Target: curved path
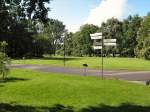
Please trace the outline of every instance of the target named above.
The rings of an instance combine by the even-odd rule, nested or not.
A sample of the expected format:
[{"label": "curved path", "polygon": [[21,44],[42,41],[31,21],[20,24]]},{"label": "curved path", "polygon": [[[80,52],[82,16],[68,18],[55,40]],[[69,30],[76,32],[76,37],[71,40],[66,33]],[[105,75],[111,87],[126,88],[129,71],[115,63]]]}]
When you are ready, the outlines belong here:
[{"label": "curved path", "polygon": [[[106,70],[108,71],[104,71],[104,76],[108,78],[112,78],[125,80],[134,81],[145,81],[150,80],[150,71],[139,71],[133,72],[118,70],[112,70],[114,71]],[[85,75],[84,73],[84,69],[80,68],[71,68],[59,67],[55,67],[44,65],[28,65],[18,64],[14,64],[10,66],[13,68],[17,68],[28,69],[44,72],[52,72],[59,73],[72,74],[81,75]],[[93,76],[101,76],[101,70],[88,69],[87,72],[88,75]]]}]

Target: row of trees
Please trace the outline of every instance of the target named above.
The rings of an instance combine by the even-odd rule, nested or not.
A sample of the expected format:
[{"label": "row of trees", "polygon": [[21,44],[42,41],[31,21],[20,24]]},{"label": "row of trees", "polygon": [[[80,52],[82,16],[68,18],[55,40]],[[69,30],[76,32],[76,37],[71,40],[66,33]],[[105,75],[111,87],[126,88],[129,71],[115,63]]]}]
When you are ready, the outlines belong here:
[{"label": "row of trees", "polygon": [[0,3],[0,41],[6,41],[8,44],[6,52],[7,52],[8,56],[15,58],[28,57],[42,57],[43,53],[55,54],[56,50],[56,46],[61,36],[65,29],[65,27],[62,22],[52,19],[48,18],[48,14],[49,8],[47,8],[45,4],[49,3],[52,0],[1,0]]},{"label": "row of trees", "polygon": [[[108,47],[104,49],[104,54],[107,56],[111,55],[116,56],[116,53],[118,56],[131,57],[139,57],[143,58],[150,59],[150,12],[146,17],[141,17],[137,15],[133,16],[129,16],[126,20],[120,21],[114,18],[109,19],[105,22],[100,27],[93,25],[88,24],[81,26],[80,31],[73,33],[68,33],[65,29],[65,25],[61,21],[48,18],[48,14],[49,8],[47,8],[45,4],[49,3],[52,0],[0,0],[0,41],[6,41],[8,44],[6,52],[9,56],[14,58],[29,57],[41,57],[45,54],[57,54],[62,55],[64,51],[64,45],[65,47],[65,51],[67,55],[78,56],[86,56],[101,55],[100,50],[94,51],[92,47],[93,42],[90,37],[90,33],[102,32],[104,37],[109,39],[113,38],[117,38],[117,47]],[[65,39],[62,38],[63,33],[65,35]],[[61,44],[65,42],[65,45]]]},{"label": "row of trees", "polygon": [[143,58],[150,59],[150,12],[147,16],[143,17],[137,16],[139,15],[131,16],[130,16],[126,19],[122,21],[117,20],[119,19],[112,18],[107,20],[106,22],[102,23],[101,27],[100,27],[93,25],[88,25],[88,24],[81,26],[80,31],[77,32],[73,34],[74,33],[71,33],[67,34],[66,39],[66,53],[67,55],[82,56],[89,56],[96,55],[94,54],[100,55],[100,51],[94,51],[92,48],[92,41],[90,38],[90,34],[92,33],[99,32],[103,32],[103,34],[104,38],[108,39],[112,39],[116,38],[117,40],[117,47],[108,47],[104,49],[105,55],[108,56],[111,54],[116,57],[116,53],[118,56],[127,57],[138,57]]}]

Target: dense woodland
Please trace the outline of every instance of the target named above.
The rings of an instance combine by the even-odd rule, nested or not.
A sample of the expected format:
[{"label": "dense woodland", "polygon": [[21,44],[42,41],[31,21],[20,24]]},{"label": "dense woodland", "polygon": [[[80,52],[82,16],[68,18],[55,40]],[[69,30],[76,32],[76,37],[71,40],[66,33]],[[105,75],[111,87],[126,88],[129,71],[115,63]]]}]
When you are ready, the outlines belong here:
[{"label": "dense woodland", "polygon": [[115,18],[110,18],[99,27],[91,24],[86,24],[80,27],[79,31],[75,33],[71,33],[66,30],[63,22],[54,19],[48,18],[48,12],[50,10],[45,4],[51,3],[51,0],[15,0],[11,3],[10,0],[1,0],[0,3],[0,42],[4,41],[8,44],[5,51],[9,57],[14,58],[20,58],[24,57],[28,58],[37,57],[41,57],[45,54],[54,55],[63,55],[65,50],[66,55],[71,56],[101,56],[101,52],[99,50],[95,51],[92,47],[92,41],[90,37],[90,33],[102,32],[105,39],[106,38],[117,38],[117,47],[108,47],[104,49],[104,55],[107,56],[134,57],[150,59],[150,12],[145,17],[141,17],[137,15],[130,16],[122,21]]}]

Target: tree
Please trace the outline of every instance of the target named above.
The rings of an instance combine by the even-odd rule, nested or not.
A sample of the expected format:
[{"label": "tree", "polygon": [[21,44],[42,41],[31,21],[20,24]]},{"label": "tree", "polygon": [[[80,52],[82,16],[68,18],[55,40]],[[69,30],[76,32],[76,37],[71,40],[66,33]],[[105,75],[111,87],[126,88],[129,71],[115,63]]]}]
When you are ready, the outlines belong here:
[{"label": "tree", "polygon": [[123,46],[123,50],[122,52],[123,56],[127,56],[134,57],[135,55],[135,54],[134,50],[137,44],[137,39],[136,41],[137,37],[137,33],[141,25],[142,18],[137,15],[133,16],[130,16],[126,19],[123,21],[123,44],[122,42]]},{"label": "tree", "polygon": [[52,46],[51,45],[51,41],[50,43],[48,35],[43,32],[41,32],[41,33],[33,35],[33,43],[32,56],[37,57],[43,57],[43,54],[47,54],[51,52],[48,52],[51,50]]},{"label": "tree", "polygon": [[81,32],[75,32],[77,33],[73,34],[73,47],[72,45],[73,49],[72,55],[75,56],[83,56],[83,51],[82,53],[83,47],[83,41],[82,37]]},{"label": "tree", "polygon": [[115,53],[120,53],[118,54],[122,55],[122,51],[123,47],[122,44],[123,40],[122,27],[122,22],[117,19],[113,18],[109,19],[105,22],[107,23],[102,23],[101,29],[103,33],[104,38],[107,39],[117,39],[117,47],[115,48],[116,47],[111,47],[111,46],[104,49],[105,54],[107,57],[110,53],[114,53],[112,54],[115,55]]},{"label": "tree", "polygon": [[93,43],[91,39],[90,34],[97,32],[99,29],[99,27],[91,24],[86,24],[80,27],[80,31],[75,33],[74,35],[73,33],[73,40],[72,38],[73,42],[73,54],[77,56],[82,56],[86,55],[87,56],[91,56],[93,52],[92,45]]},{"label": "tree", "polygon": [[93,47],[92,49],[93,43],[91,39],[90,34],[97,32],[99,29],[99,27],[91,24],[86,24],[82,26],[81,26],[80,30],[82,35],[83,43],[83,55],[86,55],[91,56],[93,52]]},{"label": "tree", "polygon": [[[33,54],[32,52],[34,47],[33,40],[34,40],[33,35],[37,35],[39,34],[37,26],[37,24],[46,24],[48,20],[48,14],[49,8],[46,7],[45,3],[48,3],[52,0],[1,0],[0,3],[0,41],[6,41],[8,44],[7,48],[8,46],[7,54],[11,57],[15,58],[18,57],[20,58],[28,55],[32,55]],[[39,41],[42,42],[44,41]]]},{"label": "tree", "polygon": [[22,5],[24,9],[24,12],[27,16],[29,20],[39,19],[38,20],[43,22],[45,22],[43,23],[47,22],[48,18],[47,13],[48,15],[48,12],[50,9],[44,5],[47,3],[50,3],[51,0],[24,0],[24,3],[23,1]]},{"label": "tree", "polygon": [[149,49],[150,43],[150,13],[148,13],[147,16],[145,16],[141,24],[141,26],[138,32],[137,43],[138,41],[138,43],[135,50],[136,54],[137,57],[146,58],[146,59],[150,59],[150,47]]},{"label": "tree", "polygon": [[48,38],[52,48],[51,47],[51,52],[49,53],[53,53],[55,56],[57,48],[60,43],[62,35],[65,31],[65,25],[63,24],[64,23],[58,20],[53,19],[49,19],[47,24],[46,25],[44,33],[46,33],[48,36]]},{"label": "tree", "polygon": [[[65,36],[64,40],[64,44],[66,45],[61,45],[61,49],[60,54],[63,54],[64,53],[64,49],[65,49],[65,54],[69,56],[73,55],[73,33],[70,33],[66,32],[64,36]],[[63,47],[62,48],[62,46],[63,46]],[[65,47],[66,48],[64,48],[64,47]]]}]

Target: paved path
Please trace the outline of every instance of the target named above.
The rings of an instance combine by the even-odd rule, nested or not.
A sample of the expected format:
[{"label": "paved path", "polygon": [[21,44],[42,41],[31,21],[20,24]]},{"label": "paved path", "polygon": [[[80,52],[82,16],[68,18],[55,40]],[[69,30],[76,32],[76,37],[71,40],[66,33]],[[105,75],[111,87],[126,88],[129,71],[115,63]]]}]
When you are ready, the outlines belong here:
[{"label": "paved path", "polygon": [[[118,70],[111,71],[107,70],[109,71],[104,71],[104,73],[105,77],[119,79],[133,81],[143,81],[150,80],[150,71],[143,71],[133,72]],[[63,73],[69,74],[84,75],[84,69],[80,68],[71,68],[59,67],[55,67],[44,65],[25,65],[19,64],[15,64],[10,66],[13,68],[18,68],[29,69],[38,71],[47,72]],[[99,70],[88,69],[87,72],[88,75],[93,76],[101,76],[101,71]]]}]

